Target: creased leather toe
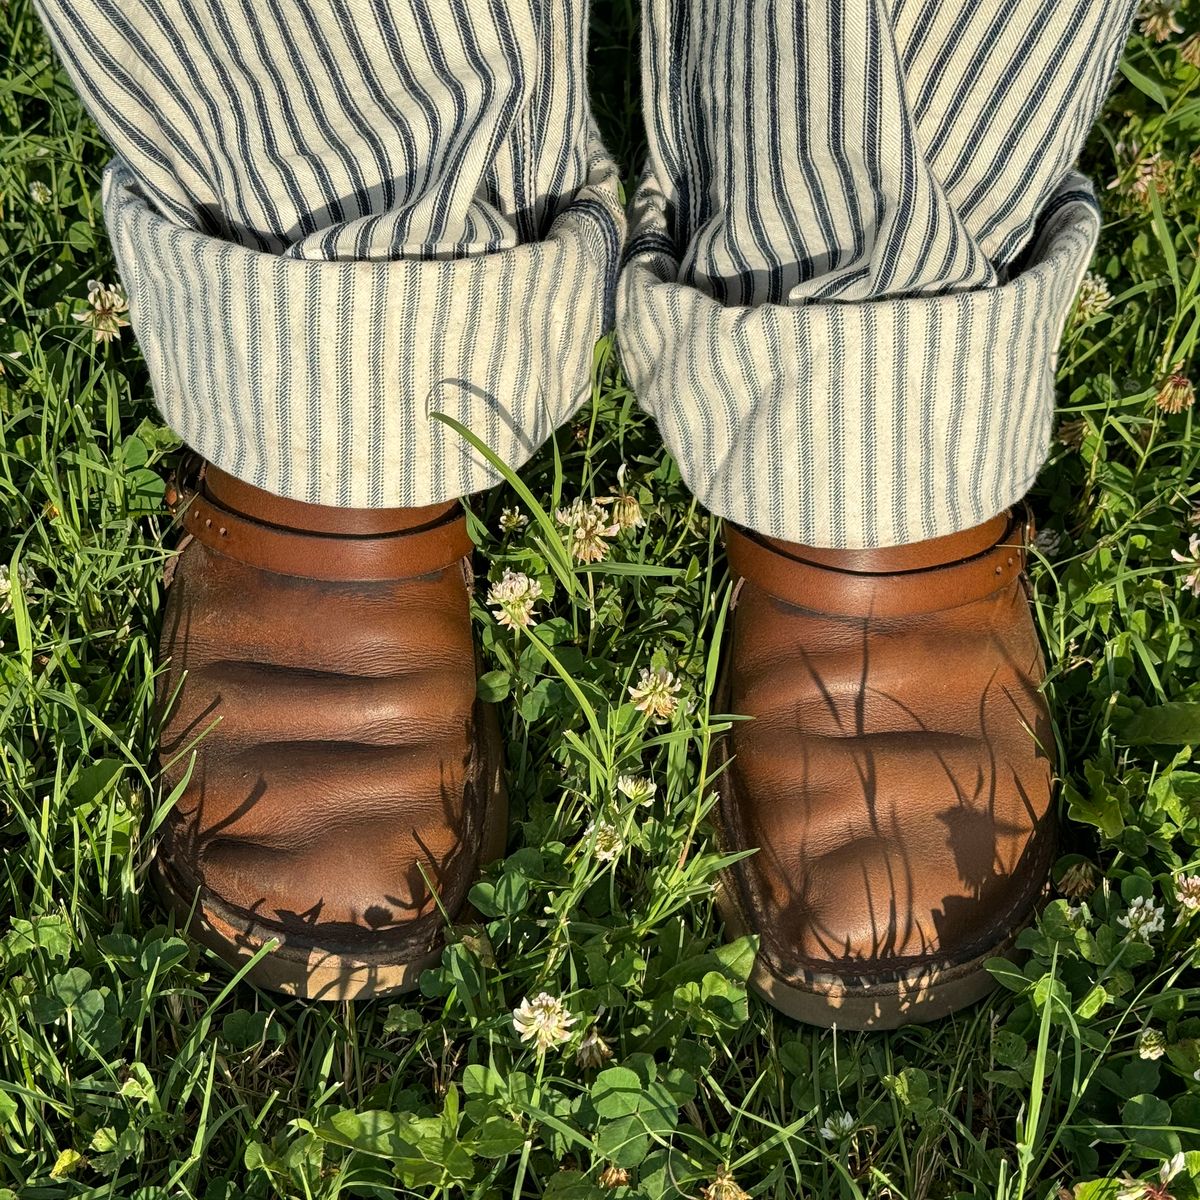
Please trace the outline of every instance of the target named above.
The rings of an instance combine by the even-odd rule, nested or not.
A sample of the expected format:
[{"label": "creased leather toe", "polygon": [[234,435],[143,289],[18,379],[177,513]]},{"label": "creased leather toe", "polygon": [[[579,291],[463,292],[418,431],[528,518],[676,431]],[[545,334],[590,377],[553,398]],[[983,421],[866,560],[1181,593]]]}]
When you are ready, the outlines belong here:
[{"label": "creased leather toe", "polygon": [[476,662],[470,622],[469,540],[458,504],[418,510],[336,510],[282,501],[210,468],[182,518],[188,539],[174,565],[164,617],[159,703],[165,716],[160,751],[167,786],[183,788],[164,825],[157,862],[161,886],[200,937],[234,963],[252,956],[272,940],[278,945],[251,969],[255,981],[297,994],[341,998],[407,989],[440,950],[445,917],[460,912],[481,862],[503,848],[505,816],[494,715],[476,699]]},{"label": "creased leather toe", "polygon": [[795,546],[729,527],[726,540],[737,585],[721,706],[753,720],[736,722],[724,745],[728,765],[721,782],[721,828],[727,849],[759,848],[726,874],[723,904],[731,924],[761,937],[755,983],[771,1002],[804,1020],[850,1027],[884,1027],[941,1016],[991,990],[983,960],[1001,951],[1035,907],[1053,851],[1051,726],[1040,686],[1045,672],[1023,581],[1025,529],[1018,518],[1006,516],[959,535],[892,550],[839,552]]}]

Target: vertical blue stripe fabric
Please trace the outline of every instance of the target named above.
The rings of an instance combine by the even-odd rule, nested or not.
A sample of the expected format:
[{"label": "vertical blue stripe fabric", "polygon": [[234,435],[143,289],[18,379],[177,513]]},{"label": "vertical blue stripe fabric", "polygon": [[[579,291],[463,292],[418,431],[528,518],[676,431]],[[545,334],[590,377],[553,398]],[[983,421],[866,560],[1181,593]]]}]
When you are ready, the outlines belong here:
[{"label": "vertical blue stripe fabric", "polygon": [[479,433],[505,461],[517,467],[590,396],[594,343],[610,325],[625,223],[616,168],[595,131],[586,92],[587,5],[579,0],[269,0],[137,0],[41,0],[39,12],[82,97],[117,153],[104,178],[105,217],[158,404],[168,422],[202,455],[242,479],[297,500],[356,507],[428,504],[477,491],[500,480],[486,460],[430,414],[444,412]]},{"label": "vertical blue stripe fabric", "polygon": [[1117,62],[1137,0],[994,0],[644,0],[643,74],[649,153],[627,250],[617,171],[595,132],[586,95],[586,0],[138,0],[37,0],[56,48],[117,155],[104,180],[105,210],[134,323],[164,417],[199,452],[246,481],[298,500],[356,506],[428,504],[494,484],[496,472],[431,414],[442,411],[466,424],[515,468],[588,397],[593,345],[615,316],[627,372],[695,493],[712,511],[773,536],[833,547],[883,546],[949,533],[985,520],[1021,496],[1043,462],[1051,419],[1055,346],[1099,229],[1093,190],[1072,168]]},{"label": "vertical blue stripe fabric", "polygon": [[1136,4],[1131,0],[1002,0],[989,4],[909,0],[644,0],[643,78],[650,152],[633,208],[627,261],[618,289],[618,332],[627,373],[698,499],[718,514],[772,536],[824,547],[887,546],[954,532],[989,519],[1025,494],[1044,460],[1052,421],[1055,348],[1100,228],[1092,187],[1071,169],[1115,71]]}]

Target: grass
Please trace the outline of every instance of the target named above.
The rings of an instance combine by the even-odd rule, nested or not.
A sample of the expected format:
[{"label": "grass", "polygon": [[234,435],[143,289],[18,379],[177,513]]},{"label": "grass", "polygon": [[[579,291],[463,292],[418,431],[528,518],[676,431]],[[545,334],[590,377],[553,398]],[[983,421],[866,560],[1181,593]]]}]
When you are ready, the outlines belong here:
[{"label": "grass", "polygon": [[[48,1197],[626,1197],[917,1198],[1195,1196],[1200,1175],[1200,923],[1183,879],[1200,871],[1200,777],[1188,749],[1200,739],[1200,605],[1192,582],[1200,489],[1193,408],[1173,413],[1167,377],[1193,369],[1197,336],[1200,74],[1169,44],[1136,39],[1084,164],[1106,191],[1107,226],[1093,269],[1109,288],[1078,308],[1060,354],[1060,437],[1032,499],[1044,532],[1033,581],[1058,727],[1065,831],[1057,894],[995,1000],[937,1025],[868,1036],[801,1028],[745,995],[751,946],[723,944],[710,890],[720,859],[709,834],[713,672],[727,588],[717,529],[690,497],[603,345],[593,401],[521,475],[532,504],[507,487],[475,503],[481,567],[493,581],[506,567],[536,576],[547,591],[533,632],[516,636],[478,606],[487,693],[501,702],[514,807],[509,856],[475,892],[486,926],[460,930],[413,1000],[332,1006],[287,1002],[238,982],[174,931],[146,882],[154,829],[167,806],[154,769],[154,641],[173,529],[162,496],[179,447],[156,418],[133,340],[96,345],[81,322],[89,278],[114,279],[96,194],[105,148],[55,65],[26,0],[0,6],[0,252],[0,561],[8,567],[0,640],[0,1197]],[[620,463],[648,521],[616,539],[606,562],[571,570],[546,524],[501,536],[500,515],[615,491]],[[634,9],[627,3],[596,7],[597,110],[626,163],[638,155]],[[511,1010],[543,989],[563,998],[578,1020],[567,1048],[539,1056],[515,1039]],[[642,668],[664,665],[684,682],[673,721],[650,726],[627,700]],[[614,1052],[602,1068],[579,1066],[575,1050],[593,1023]],[[615,862],[595,855],[598,821],[615,824],[625,845]],[[628,772],[654,781],[653,803],[639,807],[615,785]],[[1132,937],[1128,926],[1162,909],[1162,926]]]}]

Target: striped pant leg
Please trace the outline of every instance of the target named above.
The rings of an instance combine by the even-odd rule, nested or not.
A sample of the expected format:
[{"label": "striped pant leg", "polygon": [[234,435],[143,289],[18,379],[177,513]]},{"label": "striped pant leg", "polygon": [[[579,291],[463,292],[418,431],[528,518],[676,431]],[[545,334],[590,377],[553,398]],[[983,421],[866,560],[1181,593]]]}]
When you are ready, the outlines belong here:
[{"label": "striped pant leg", "polygon": [[887,546],[950,533],[986,520],[1025,494],[1044,460],[1052,416],[1055,351],[1073,296],[1094,248],[1100,220],[1091,186],[1072,168],[1118,62],[1135,0],[1009,0],[965,4],[943,0],[644,0],[644,77],[650,160],[633,209],[627,262],[618,289],[618,330],[627,372],[697,496],[714,512],[772,536],[829,547]]},{"label": "striped pant leg", "polygon": [[609,321],[624,228],[617,174],[594,129],[586,94],[586,0],[142,0],[38,0],[40,14],[82,98],[117,153],[103,180],[106,218],[155,395],[166,419],[191,446],[236,477],[290,498],[338,506],[422,505],[469,493],[497,481],[486,460],[431,414],[445,413],[468,427],[515,467],[589,395],[594,343]]}]

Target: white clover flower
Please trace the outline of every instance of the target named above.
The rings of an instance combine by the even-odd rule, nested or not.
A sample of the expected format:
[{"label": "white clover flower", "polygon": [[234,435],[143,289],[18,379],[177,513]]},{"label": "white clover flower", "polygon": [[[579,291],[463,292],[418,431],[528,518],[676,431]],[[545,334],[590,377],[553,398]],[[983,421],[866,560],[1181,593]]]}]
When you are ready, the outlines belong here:
[{"label": "white clover flower", "polygon": [[571,554],[576,559],[582,562],[600,562],[607,556],[608,549],[606,541],[620,532],[620,526],[613,521],[602,503],[598,501],[584,501],[577,497],[568,507],[556,510],[556,520],[567,530]]},{"label": "white clover flower", "polygon": [[576,1054],[577,1065],[584,1069],[591,1069],[600,1067],[613,1056],[613,1051],[593,1025],[582,1041]]},{"label": "white clover flower", "polygon": [[721,1166],[712,1181],[700,1190],[701,1200],[750,1200],[749,1193],[742,1189],[727,1166]]},{"label": "white clover flower", "polygon": [[1141,1059],[1154,1061],[1164,1056],[1167,1046],[1167,1041],[1161,1031],[1148,1027],[1139,1031],[1135,1039],[1135,1050]]},{"label": "white clover flower", "polygon": [[1181,908],[1180,921],[1185,920],[1192,914],[1200,910],[1200,875],[1188,875],[1177,878],[1174,885],[1177,902]]},{"label": "white clover flower", "polygon": [[1134,174],[1130,187],[1134,196],[1145,205],[1149,204],[1151,191],[1156,192],[1161,196],[1170,191],[1175,164],[1160,151],[1151,153],[1142,155],[1135,164]]},{"label": "white clover flower", "polygon": [[656,783],[647,777],[630,774],[623,774],[618,777],[617,784],[617,790],[637,806],[651,803],[656,793],[657,787]]},{"label": "white clover flower", "polygon": [[52,198],[52,191],[44,181],[36,180],[29,184],[29,196],[34,203],[43,206],[49,204]]},{"label": "white clover flower", "polygon": [[1091,895],[1095,889],[1097,880],[1095,868],[1088,861],[1084,860],[1073,864],[1065,870],[1058,884],[1058,890],[1068,899],[1079,900]]},{"label": "white clover flower", "polygon": [[1068,905],[1066,912],[1066,921],[1073,929],[1087,928],[1091,921],[1091,912],[1087,905],[1082,903],[1078,905]]},{"label": "white clover flower", "polygon": [[855,1118],[845,1111],[829,1116],[819,1130],[820,1136],[827,1141],[843,1141],[853,1133],[856,1125]]},{"label": "white clover flower", "polygon": [[128,326],[130,322],[120,315],[127,311],[128,305],[123,286],[119,282],[108,286],[97,280],[89,280],[88,285],[88,309],[81,313],[74,313],[75,319],[91,326],[95,343],[110,342],[120,337],[120,329]]},{"label": "white clover flower", "polygon": [[1177,368],[1164,381],[1155,397],[1157,407],[1168,414],[1175,415],[1185,411],[1195,404],[1195,389],[1190,379]]},{"label": "white clover flower", "polygon": [[630,1173],[629,1169],[612,1164],[608,1164],[596,1179],[600,1188],[604,1190],[611,1190],[628,1185],[630,1178]]},{"label": "white clover flower", "polygon": [[1161,1183],[1166,1184],[1170,1182],[1186,1168],[1186,1155],[1182,1152],[1178,1152],[1169,1159],[1163,1162],[1160,1167],[1159,1177]]},{"label": "white clover flower", "polygon": [[619,530],[623,530],[641,527],[645,525],[640,503],[636,496],[625,489],[624,481],[628,466],[623,463],[618,470],[617,477],[618,489],[616,495],[599,498],[598,503],[613,505],[613,519]]},{"label": "white clover flower", "polygon": [[1126,1174],[1123,1181],[1124,1187],[1117,1193],[1116,1200],[1172,1200],[1166,1188],[1184,1168],[1186,1164],[1185,1156],[1181,1151],[1162,1163],[1160,1167],[1157,1185],[1136,1180]]},{"label": "white clover flower", "polygon": [[535,608],[543,593],[541,583],[523,573],[506,570],[501,580],[492,585],[487,596],[486,603],[493,608],[493,613],[499,624],[511,628],[527,628],[535,623]]},{"label": "white clover flower", "polygon": [[1089,271],[1085,276],[1076,297],[1075,318],[1077,322],[1085,322],[1105,311],[1113,303],[1113,297],[1107,281],[1097,273]]},{"label": "white clover flower", "polygon": [[542,991],[531,1001],[527,996],[512,1014],[514,1026],[522,1042],[532,1042],[538,1050],[543,1052],[568,1040],[571,1026],[576,1023],[577,1018],[571,1015],[561,1000]]},{"label": "white clover flower", "polygon": [[1181,34],[1184,30],[1179,23],[1178,16],[1181,0],[1144,0],[1138,14],[1141,33],[1159,43],[1165,42],[1174,34]]},{"label": "white clover flower", "polygon": [[589,824],[584,833],[584,839],[595,838],[592,843],[594,857],[601,862],[613,861],[621,854],[625,844],[619,829],[609,821],[602,819]]},{"label": "white clover flower", "polygon": [[1164,927],[1164,907],[1154,905],[1153,901],[1144,897],[1137,897],[1132,901],[1126,914],[1117,918],[1117,923],[1128,930],[1127,939],[1148,942],[1153,935],[1162,931]]},{"label": "white clover flower", "polygon": [[1126,183],[1124,172],[1108,184],[1109,190],[1126,188],[1131,196],[1144,206],[1149,206],[1151,191],[1156,192],[1161,196],[1170,193],[1176,164],[1159,151],[1145,153],[1138,144],[1128,145],[1120,142],[1117,147],[1118,155],[1132,160],[1132,173]]},{"label": "white clover flower", "polygon": [[652,669],[642,668],[638,683],[629,687],[629,694],[635,708],[649,715],[655,723],[663,723],[672,717],[678,706],[678,696],[683,682],[676,679],[673,673],[661,667]]},{"label": "white clover flower", "polygon": [[1192,591],[1195,595],[1200,596],[1200,535],[1194,534],[1189,537],[1188,552],[1186,556],[1173,549],[1171,555],[1174,561],[1193,567],[1191,572],[1184,576],[1183,582],[1185,587]]},{"label": "white clover flower", "polygon": [[507,507],[502,510],[499,520],[499,527],[502,535],[512,535],[518,533],[528,525],[529,518],[514,507]]}]

